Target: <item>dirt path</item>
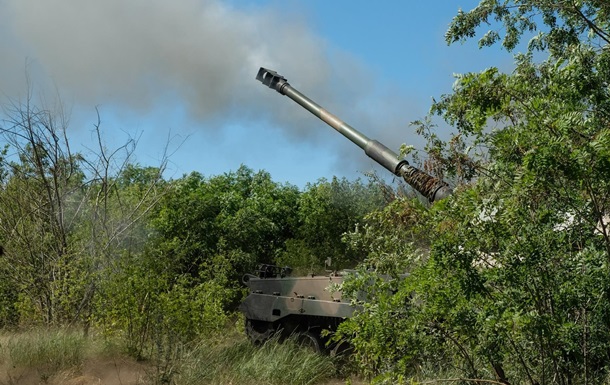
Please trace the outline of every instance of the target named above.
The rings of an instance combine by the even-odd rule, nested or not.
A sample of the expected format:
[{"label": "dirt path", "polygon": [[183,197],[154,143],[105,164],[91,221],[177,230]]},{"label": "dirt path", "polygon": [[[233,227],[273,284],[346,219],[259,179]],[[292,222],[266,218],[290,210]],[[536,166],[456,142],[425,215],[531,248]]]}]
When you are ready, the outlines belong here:
[{"label": "dirt path", "polygon": [[133,360],[121,359],[94,360],[86,361],[82,368],[62,371],[49,377],[44,370],[31,368],[27,369],[13,369],[15,368],[4,369],[0,371],[0,385],[117,385],[140,385],[145,383],[146,371],[146,366]]},{"label": "dirt path", "polygon": [[[151,368],[132,359],[126,358],[111,358],[107,359],[87,360],[81,368],[62,371],[52,376],[46,375],[44,370],[32,368],[27,369],[9,368],[0,368],[0,385],[143,385],[148,384],[146,380]],[[330,380],[322,385],[345,385],[346,383],[356,385],[363,385],[367,383],[357,378],[352,378],[348,381],[340,379]]]}]

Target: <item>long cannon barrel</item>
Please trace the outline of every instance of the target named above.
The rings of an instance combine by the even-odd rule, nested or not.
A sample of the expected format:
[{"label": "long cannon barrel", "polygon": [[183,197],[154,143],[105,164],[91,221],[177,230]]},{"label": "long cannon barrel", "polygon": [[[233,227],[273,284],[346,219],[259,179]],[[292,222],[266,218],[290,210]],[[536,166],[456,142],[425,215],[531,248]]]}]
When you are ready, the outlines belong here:
[{"label": "long cannon barrel", "polygon": [[412,166],[405,160],[399,160],[397,154],[378,141],[369,138],[334,115],[326,110],[290,85],[284,77],[271,70],[261,67],[257,74],[256,79],[283,95],[287,96],[332,127],[362,149],[367,155],[392,173],[403,178],[406,182],[424,196],[431,202],[441,200],[453,193],[447,183],[431,176],[424,172]]}]

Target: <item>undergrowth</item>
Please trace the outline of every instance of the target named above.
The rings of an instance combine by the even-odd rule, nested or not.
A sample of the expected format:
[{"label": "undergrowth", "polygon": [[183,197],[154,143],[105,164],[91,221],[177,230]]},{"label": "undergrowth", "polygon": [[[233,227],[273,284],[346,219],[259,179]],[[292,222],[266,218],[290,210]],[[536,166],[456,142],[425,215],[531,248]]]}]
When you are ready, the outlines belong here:
[{"label": "undergrowth", "polygon": [[[262,346],[253,346],[241,332],[232,331],[190,344],[170,343],[171,339],[166,339],[151,350],[152,354],[141,362],[146,369],[143,375],[143,384],[158,385],[176,385],[225,384],[241,385],[268,384],[306,385],[324,383],[338,377],[337,363],[327,356],[315,353],[292,340],[280,342],[273,340]],[[125,357],[127,342],[117,337],[110,338],[95,334],[85,337],[80,331],[39,329],[22,332],[0,332],[0,371],[6,372],[0,379],[0,385],[19,383],[14,379],[27,373],[34,373],[42,384],[57,384],[56,379],[64,373],[82,374],[82,368],[105,358]]]},{"label": "undergrowth", "polygon": [[45,368],[52,372],[69,367],[78,366],[82,363],[85,357],[85,352],[89,345],[85,338],[81,334],[58,330],[51,331],[47,330],[39,330],[15,334],[3,334],[0,338],[0,363],[7,364],[13,367],[22,367],[27,368],[31,367],[40,368]]},{"label": "undergrowth", "polygon": [[254,346],[244,338],[224,343],[211,347],[201,344],[189,352],[183,359],[180,374],[176,379],[176,385],[217,384],[289,384],[302,385],[319,383],[334,377],[337,371],[333,362],[329,357],[315,353],[299,345],[293,339],[280,343],[274,339],[259,347]]}]

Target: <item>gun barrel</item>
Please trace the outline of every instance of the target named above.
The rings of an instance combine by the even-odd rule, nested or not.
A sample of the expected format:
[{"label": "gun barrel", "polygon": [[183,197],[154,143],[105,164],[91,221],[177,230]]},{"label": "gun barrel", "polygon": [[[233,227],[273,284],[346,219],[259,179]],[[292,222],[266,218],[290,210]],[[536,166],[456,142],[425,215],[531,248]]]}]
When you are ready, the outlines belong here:
[{"label": "gun barrel", "polygon": [[446,183],[435,178],[414,167],[410,166],[406,160],[400,160],[397,154],[381,143],[366,136],[325,109],[290,85],[284,77],[271,70],[261,67],[257,74],[256,79],[283,95],[287,96],[340,133],[362,149],[367,155],[392,173],[403,178],[413,187],[432,202],[436,200],[442,199],[451,194],[451,191]]}]

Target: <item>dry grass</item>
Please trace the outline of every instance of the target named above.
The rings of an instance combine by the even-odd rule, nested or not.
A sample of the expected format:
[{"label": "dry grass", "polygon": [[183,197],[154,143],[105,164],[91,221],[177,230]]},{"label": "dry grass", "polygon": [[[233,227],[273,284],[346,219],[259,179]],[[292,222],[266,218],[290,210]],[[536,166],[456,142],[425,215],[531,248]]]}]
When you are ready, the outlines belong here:
[{"label": "dry grass", "polygon": [[107,339],[100,336],[83,337],[79,332],[64,330],[33,330],[19,333],[0,333],[0,385],[65,385],[143,385],[170,384],[177,385],[230,384],[234,385],[275,384],[342,384],[346,381],[337,377],[337,364],[328,357],[314,353],[292,341],[281,343],[273,341],[261,347],[252,346],[242,334],[234,331],[189,347],[168,347],[179,353],[167,356],[162,359],[152,357],[141,363],[123,353],[124,341]]},{"label": "dry grass", "polygon": [[121,354],[109,345],[106,340],[98,337],[85,338],[81,333],[75,331],[39,329],[16,333],[6,333],[0,334],[0,385],[32,385],[44,384],[57,385],[61,384],[80,385],[106,384],[113,385],[140,384],[144,374],[144,367],[128,357]]}]

